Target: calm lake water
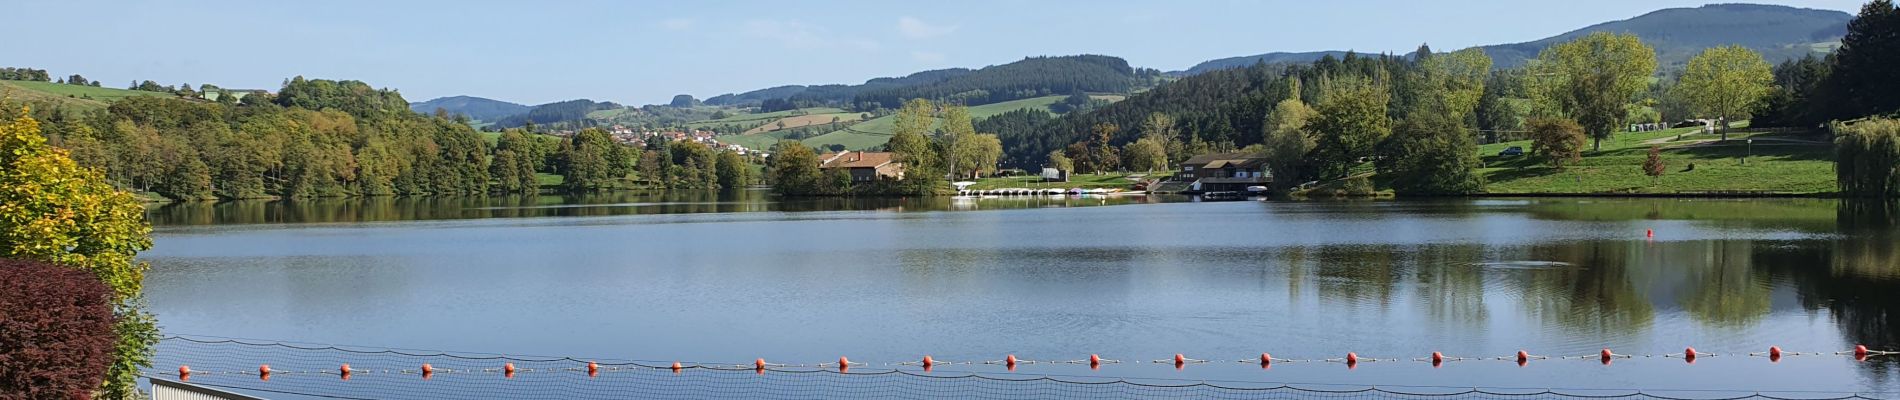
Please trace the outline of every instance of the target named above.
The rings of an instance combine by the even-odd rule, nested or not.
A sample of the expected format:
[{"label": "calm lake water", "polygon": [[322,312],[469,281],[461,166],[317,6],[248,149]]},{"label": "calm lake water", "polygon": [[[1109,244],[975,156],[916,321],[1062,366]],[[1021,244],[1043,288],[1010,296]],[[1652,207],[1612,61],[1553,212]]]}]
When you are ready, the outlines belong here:
[{"label": "calm lake water", "polygon": [[[1420,358],[1438,350],[1449,356],[1590,355],[1605,347],[1627,354],[1680,353],[1686,346],[1721,354],[1760,352],[1772,346],[1803,352],[1900,348],[1900,233],[1893,208],[1823,200],[1513,199],[1329,202],[1188,202],[1181,198],[789,200],[749,192],[732,195],[618,195],[584,198],[385,199],[171,205],[147,213],[158,225],[145,291],[165,332],[386,347],[653,360],[818,363],[844,356],[871,363],[910,361],[928,354],[940,360],[1079,359],[1093,353],[1130,362],[1095,370],[1073,365],[1028,365],[1016,373],[1311,383],[1642,389],[1894,391],[1900,382],[1900,360],[1890,356],[1859,363],[1848,357],[1712,357],[1688,364],[1677,358],[1620,359],[1607,367],[1592,360],[1466,361],[1435,368],[1419,362],[1281,364],[1269,370],[1234,362],[1268,352],[1280,358]],[[1176,355],[1221,361],[1181,369],[1147,362]],[[1004,373],[1001,366],[959,365],[949,370]]]}]

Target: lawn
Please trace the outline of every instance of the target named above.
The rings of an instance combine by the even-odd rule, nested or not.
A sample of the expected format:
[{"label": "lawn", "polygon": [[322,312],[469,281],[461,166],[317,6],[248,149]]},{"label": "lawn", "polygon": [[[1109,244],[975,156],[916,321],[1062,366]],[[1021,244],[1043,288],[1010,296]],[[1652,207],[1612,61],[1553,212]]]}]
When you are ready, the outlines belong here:
[{"label": "lawn", "polygon": [[[1531,147],[1528,141],[1509,142],[1480,146],[1486,166],[1479,171],[1487,178],[1486,192],[1497,194],[1615,193],[1626,194],[1665,194],[1711,192],[1741,192],[1803,194],[1831,193],[1836,190],[1831,144],[1817,143],[1759,141],[1751,146],[1739,139],[1747,137],[1774,138],[1778,136],[1747,133],[1731,134],[1731,141],[1717,142],[1714,135],[1692,134],[1694,127],[1653,132],[1619,133],[1611,140],[1604,141],[1602,151],[1585,150],[1580,161],[1561,170],[1549,167],[1534,157],[1501,157],[1496,152],[1511,146]],[[1652,178],[1643,173],[1642,165],[1652,144],[1643,143],[1653,139],[1667,139],[1654,145],[1663,148],[1660,154],[1668,168],[1663,176]]]},{"label": "lawn", "polygon": [[1041,177],[1033,175],[1029,176],[999,177],[984,178],[977,180],[975,185],[969,186],[970,190],[985,190],[1009,188],[1023,188],[1038,189],[1059,188],[1063,189],[1074,188],[1092,189],[1097,188],[1110,188],[1131,189],[1135,181],[1127,179],[1131,174],[1117,173],[1107,174],[1084,174],[1070,175],[1070,182],[1053,182],[1047,183],[1041,182]]}]

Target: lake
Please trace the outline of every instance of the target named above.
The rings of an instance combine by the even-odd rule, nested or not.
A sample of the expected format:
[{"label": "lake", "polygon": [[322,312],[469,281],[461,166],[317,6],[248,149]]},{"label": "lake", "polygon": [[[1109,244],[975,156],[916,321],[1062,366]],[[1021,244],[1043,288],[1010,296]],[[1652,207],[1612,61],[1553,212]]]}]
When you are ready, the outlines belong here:
[{"label": "lake", "polygon": [[[146,294],[166,333],[381,347],[644,360],[821,363],[844,357],[880,365],[931,356],[938,360],[1075,360],[1094,354],[1126,362],[1092,370],[1084,365],[1023,365],[1016,374],[1327,384],[1769,391],[1893,391],[1900,381],[1896,357],[1791,356],[1774,363],[1744,354],[1779,346],[1792,352],[1837,352],[1862,344],[1878,350],[1900,348],[1900,232],[1893,207],[1810,199],[1455,199],[1406,201],[1200,202],[1170,197],[967,199],[798,199],[778,201],[757,191],[722,195],[619,194],[591,197],[330,200],[154,206],[147,214],[157,225]],[[1719,356],[1695,360],[1643,356],[1604,364],[1556,356],[1593,356],[1602,348],[1633,355],[1679,354],[1688,346]],[[1267,369],[1236,362],[1266,352],[1287,360],[1358,356],[1406,361],[1282,363]],[[1438,351],[1452,357],[1508,357],[1521,350],[1553,359],[1451,362],[1440,368],[1412,360]],[[1184,367],[1149,362],[1177,354],[1214,361]],[[1005,374],[1001,365],[947,365],[944,370]]]}]

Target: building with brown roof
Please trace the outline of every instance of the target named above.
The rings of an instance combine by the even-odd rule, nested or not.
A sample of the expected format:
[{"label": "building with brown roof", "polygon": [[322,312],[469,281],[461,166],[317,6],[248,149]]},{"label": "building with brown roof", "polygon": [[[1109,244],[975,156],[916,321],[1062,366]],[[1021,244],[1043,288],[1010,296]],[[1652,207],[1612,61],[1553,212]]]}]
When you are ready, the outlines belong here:
[{"label": "building with brown roof", "polygon": [[1243,191],[1252,186],[1264,186],[1271,181],[1271,175],[1268,169],[1266,157],[1261,155],[1235,152],[1206,154],[1193,157],[1179,164],[1180,168],[1175,175],[1174,180],[1182,182],[1190,182],[1190,192]]},{"label": "building with brown roof", "polygon": [[896,179],[903,179],[904,170],[902,163],[894,161],[894,153],[883,152],[841,151],[822,159],[820,168],[825,170],[838,169],[846,169],[850,174],[853,182],[868,182],[877,180],[881,178]]}]

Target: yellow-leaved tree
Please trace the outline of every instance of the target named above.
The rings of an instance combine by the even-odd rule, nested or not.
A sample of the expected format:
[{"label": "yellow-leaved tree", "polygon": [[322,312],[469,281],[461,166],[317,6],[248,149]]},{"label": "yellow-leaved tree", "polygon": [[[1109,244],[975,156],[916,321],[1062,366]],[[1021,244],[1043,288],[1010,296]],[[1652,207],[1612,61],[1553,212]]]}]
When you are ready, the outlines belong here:
[{"label": "yellow-leaved tree", "polygon": [[79,167],[64,150],[49,145],[25,107],[6,106],[0,113],[0,258],[30,259],[56,263],[92,272],[112,290],[116,302],[114,334],[119,338],[113,363],[109,369],[99,397],[117,399],[135,397],[138,368],[149,365],[152,346],[159,340],[153,317],[143,311],[140,296],[146,264],[133,259],[137,253],[151,247],[150,226],[144,219],[142,205],[129,193],[110,186],[100,171]]}]

